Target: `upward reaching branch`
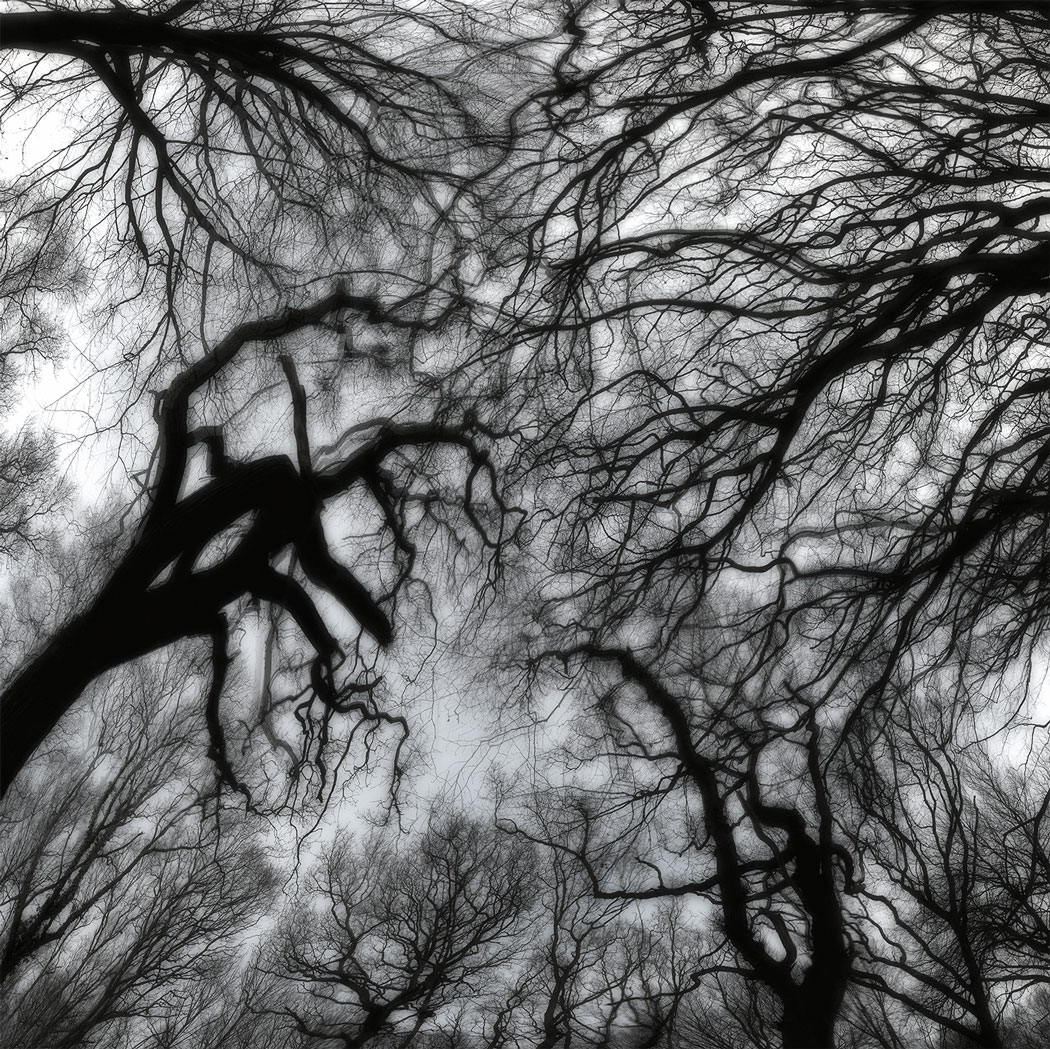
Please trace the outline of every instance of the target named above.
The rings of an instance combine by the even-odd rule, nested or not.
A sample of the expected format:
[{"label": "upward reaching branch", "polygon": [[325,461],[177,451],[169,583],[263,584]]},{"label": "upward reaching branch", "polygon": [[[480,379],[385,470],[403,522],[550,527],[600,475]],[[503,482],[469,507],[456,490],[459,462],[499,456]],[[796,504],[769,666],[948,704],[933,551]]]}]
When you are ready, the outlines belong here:
[{"label": "upward reaching branch", "polygon": [[[618,665],[624,680],[637,687],[671,734],[674,755],[699,795],[715,862],[715,876],[696,888],[715,893],[726,936],[757,978],[775,994],[781,1009],[779,1024],[785,1049],[813,1049],[833,1046],[835,1025],[850,975],[850,953],[837,876],[840,862],[845,860],[846,892],[852,892],[852,859],[833,838],[816,751],[819,735],[811,716],[806,747],[812,788],[818,798],[818,832],[814,834],[802,809],[765,801],[757,770],[758,748],[752,751],[746,771],[728,775],[698,748],[686,701],[672,694],[653,672],[628,649],[585,644],[561,657],[577,655]],[[771,853],[759,861],[743,858],[748,836],[738,830],[731,813],[731,797],[742,784],[751,830]],[[786,894],[798,901],[806,934],[792,934],[783,915],[792,909],[776,899]],[[761,916],[774,927],[783,950],[779,957],[772,953],[756,919]],[[773,874],[765,886],[755,887],[755,874]]]}]

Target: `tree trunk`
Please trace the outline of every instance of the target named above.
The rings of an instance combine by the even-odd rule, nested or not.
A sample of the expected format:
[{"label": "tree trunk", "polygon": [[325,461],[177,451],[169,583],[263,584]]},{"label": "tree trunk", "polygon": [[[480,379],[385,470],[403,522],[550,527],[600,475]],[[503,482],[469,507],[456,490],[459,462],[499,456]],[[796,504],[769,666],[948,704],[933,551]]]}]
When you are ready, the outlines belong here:
[{"label": "tree trunk", "polygon": [[834,1049],[834,1031],[838,1010],[838,1002],[830,1002],[823,1006],[803,1000],[786,1006],[779,1025],[783,1049]]},{"label": "tree trunk", "polygon": [[797,993],[781,998],[783,1011],[779,1026],[783,1049],[835,1049],[835,1030],[846,988],[847,961],[842,959],[843,964],[836,970],[827,966],[811,967]]},{"label": "tree trunk", "polygon": [[0,699],[0,795],[6,792],[17,773],[87,687],[98,675],[184,637],[205,632],[207,625],[199,610],[176,602],[159,600],[149,592],[119,600],[102,598],[68,624],[13,678]]}]

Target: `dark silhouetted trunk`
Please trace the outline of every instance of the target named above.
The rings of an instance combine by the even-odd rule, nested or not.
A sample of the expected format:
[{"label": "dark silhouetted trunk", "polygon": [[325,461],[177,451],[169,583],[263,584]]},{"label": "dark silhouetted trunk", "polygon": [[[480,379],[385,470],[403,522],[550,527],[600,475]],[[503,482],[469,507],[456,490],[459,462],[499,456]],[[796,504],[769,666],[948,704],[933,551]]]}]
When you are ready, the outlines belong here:
[{"label": "dark silhouetted trunk", "polygon": [[786,1007],[779,1026],[782,1038],[783,1049],[834,1049],[834,1031],[838,1005],[831,1009],[808,1009],[801,1003],[797,1006]]},{"label": "dark silhouetted trunk", "polygon": [[835,1029],[845,991],[847,970],[844,966],[840,974],[826,974],[822,980],[812,980],[812,969],[797,996],[783,1001],[783,1011],[779,1026],[783,1049],[835,1049]]}]

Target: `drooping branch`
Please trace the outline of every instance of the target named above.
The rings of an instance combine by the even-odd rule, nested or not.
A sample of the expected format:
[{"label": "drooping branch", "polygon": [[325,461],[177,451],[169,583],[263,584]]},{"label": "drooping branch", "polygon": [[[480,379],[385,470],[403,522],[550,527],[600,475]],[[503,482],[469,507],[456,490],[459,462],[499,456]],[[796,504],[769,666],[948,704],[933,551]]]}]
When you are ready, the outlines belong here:
[{"label": "drooping branch", "polygon": [[[373,222],[406,246],[401,273],[407,285],[455,297],[444,266],[415,268],[432,240],[444,249],[470,236],[447,199],[469,193],[506,148],[507,129],[483,129],[481,110],[463,87],[462,57],[485,48],[485,34],[456,14],[297,0],[239,5],[163,3],[82,10],[29,0],[4,16],[0,44],[0,118],[17,123],[67,93],[86,100],[74,107],[77,132],[47,144],[46,154],[22,166],[0,188],[3,238],[19,245],[39,239],[39,246],[19,249],[29,268],[11,269],[7,294],[33,304],[40,296],[40,271],[55,266],[47,245],[65,240],[60,256],[76,259],[78,230],[96,272],[119,266],[118,306],[133,302],[163,310],[143,323],[152,336],[138,344],[138,353],[179,340],[188,315],[208,326],[217,277],[246,280],[282,302],[285,290],[359,268],[360,241],[346,231]],[[286,235],[294,223],[297,238],[319,250],[297,254]],[[401,27],[405,48],[389,47]]]}]

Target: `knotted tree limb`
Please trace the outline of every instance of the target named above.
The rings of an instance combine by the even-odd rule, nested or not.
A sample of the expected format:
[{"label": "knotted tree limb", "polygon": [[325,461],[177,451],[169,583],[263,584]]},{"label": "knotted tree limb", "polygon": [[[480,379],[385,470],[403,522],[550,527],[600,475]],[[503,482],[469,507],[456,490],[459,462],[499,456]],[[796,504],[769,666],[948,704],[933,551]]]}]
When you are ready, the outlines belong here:
[{"label": "knotted tree limb", "polygon": [[[315,680],[329,681],[342,652],[307,589],[273,564],[289,548],[310,583],[330,594],[383,647],[393,640],[393,627],[386,612],[359,579],[330,553],[321,518],[326,503],[359,482],[371,493],[373,476],[390,456],[409,447],[452,444],[465,449],[475,470],[492,471],[485,452],[476,447],[466,430],[433,423],[405,424],[381,419],[372,437],[340,461],[319,471],[310,464],[305,425],[305,396],[290,359],[282,361],[291,386],[298,463],[282,454],[241,461],[227,459],[218,427],[190,428],[189,403],[250,342],[276,339],[321,323],[344,310],[364,311],[375,322],[404,326],[421,326],[384,313],[373,300],[350,294],[340,285],[332,294],[305,308],[291,309],[239,325],[207,355],[184,370],[157,400],[157,472],[143,520],[127,551],[90,604],[72,618],[15,674],[0,698],[0,783],[3,791],[85,688],[102,673],[182,639],[204,636],[217,642],[223,609],[246,596],[271,602],[292,617],[315,653]],[[250,522],[218,562],[198,567],[199,557],[210,543],[241,520]],[[183,495],[191,452],[197,444],[208,448],[210,477],[193,491]],[[211,696],[208,713],[213,755],[223,779],[233,782],[220,737],[216,739],[217,697]],[[383,512],[384,528],[397,530],[398,520]],[[216,667],[226,658],[224,651],[215,655]],[[404,536],[394,535],[395,543],[403,548]]]}]

